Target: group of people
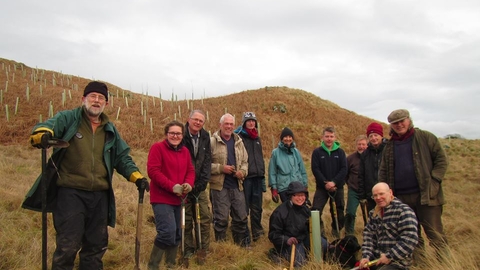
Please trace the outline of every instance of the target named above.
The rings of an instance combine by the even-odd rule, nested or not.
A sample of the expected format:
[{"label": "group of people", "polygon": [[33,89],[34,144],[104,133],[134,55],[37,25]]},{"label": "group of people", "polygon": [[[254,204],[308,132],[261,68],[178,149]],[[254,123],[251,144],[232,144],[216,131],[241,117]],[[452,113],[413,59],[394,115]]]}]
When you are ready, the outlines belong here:
[{"label": "group of people", "polygon": [[[100,81],[92,81],[85,87],[81,106],[73,110],[62,111],[46,121],[35,126],[30,137],[32,146],[47,149],[49,139],[55,137],[69,142],[68,148],[55,148],[47,166],[48,194],[47,210],[52,212],[56,234],[56,247],[52,262],[52,269],[72,269],[78,251],[80,259],[79,269],[103,269],[102,259],[108,243],[107,226],[115,227],[115,203],[111,180],[115,170],[139,188],[149,192],[157,232],[148,263],[148,269],[158,269],[163,258],[168,268],[175,265],[183,225],[185,230],[182,254],[185,261],[197,253],[198,263],[203,265],[210,242],[210,227],[213,220],[215,241],[226,241],[229,222],[234,243],[249,249],[252,241],[258,241],[265,233],[261,223],[263,194],[267,189],[266,172],[255,112],[244,112],[240,126],[235,128],[235,117],[227,113],[220,118],[219,129],[211,135],[203,128],[206,118],[202,110],[192,110],[185,124],[173,120],[164,127],[165,139],[153,144],[148,154],[147,171],[150,183],[141,173],[129,154],[130,149],[104,111],[109,96],[107,86]],[[296,265],[305,264],[309,247],[309,224],[310,210],[322,211],[329,200],[332,219],[332,234],[337,238],[345,224],[346,234],[354,234],[355,213],[359,204],[365,202],[369,211],[369,220],[364,229],[361,268],[374,258],[386,269],[405,269],[411,264],[411,250],[421,251],[422,241],[419,228],[423,228],[430,241],[440,254],[447,248],[441,220],[442,207],[444,201],[441,183],[448,164],[442,148],[434,134],[413,127],[408,110],[396,110],[387,117],[391,128],[389,141],[383,139],[383,128],[379,123],[373,123],[367,127],[367,136],[357,137],[357,152],[347,157],[336,139],[336,131],[332,126],[323,129],[321,145],[312,152],[311,167],[315,180],[315,191],[312,204],[309,199],[307,173],[300,153],[296,147],[292,130],[283,128],[278,145],[272,152],[268,169],[268,185],[274,202],[283,202],[274,211],[270,218],[268,237],[279,255],[289,259],[292,245],[297,245],[295,256]],[[40,175],[23,202],[23,208],[40,210]],[[348,184],[348,202],[345,216],[344,184]],[[325,251],[327,243],[321,220],[322,246]],[[208,197],[206,190],[208,183],[210,188]],[[183,211],[185,224],[181,225]],[[195,222],[199,214],[201,222]]]}]

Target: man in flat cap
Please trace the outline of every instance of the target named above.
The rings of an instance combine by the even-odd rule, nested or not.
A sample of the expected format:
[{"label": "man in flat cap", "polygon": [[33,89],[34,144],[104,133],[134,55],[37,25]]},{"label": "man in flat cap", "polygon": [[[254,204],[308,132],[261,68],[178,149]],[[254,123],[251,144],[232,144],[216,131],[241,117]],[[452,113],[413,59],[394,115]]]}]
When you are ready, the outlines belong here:
[{"label": "man in flat cap", "polygon": [[[404,109],[392,111],[388,117],[391,138],[386,144],[379,170],[378,181],[387,183],[393,190],[395,196],[413,209],[418,219],[420,227],[424,230],[431,246],[435,248],[440,259],[448,255],[447,241],[443,230],[442,219],[443,204],[445,203],[442,184],[447,168],[447,157],[437,137],[431,133],[414,127],[408,111]],[[419,227],[419,244],[414,253],[414,259],[421,262],[424,252],[424,241],[421,237],[421,231]]]}]

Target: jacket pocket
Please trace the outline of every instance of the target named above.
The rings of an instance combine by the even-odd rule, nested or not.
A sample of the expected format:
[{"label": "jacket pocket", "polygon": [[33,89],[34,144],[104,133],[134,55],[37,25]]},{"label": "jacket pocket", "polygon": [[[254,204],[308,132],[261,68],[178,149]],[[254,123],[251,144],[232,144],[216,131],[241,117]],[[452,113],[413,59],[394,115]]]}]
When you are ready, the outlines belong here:
[{"label": "jacket pocket", "polygon": [[440,182],[433,178],[432,177],[430,181],[429,192],[429,196],[430,200],[434,200],[436,199],[440,189]]}]

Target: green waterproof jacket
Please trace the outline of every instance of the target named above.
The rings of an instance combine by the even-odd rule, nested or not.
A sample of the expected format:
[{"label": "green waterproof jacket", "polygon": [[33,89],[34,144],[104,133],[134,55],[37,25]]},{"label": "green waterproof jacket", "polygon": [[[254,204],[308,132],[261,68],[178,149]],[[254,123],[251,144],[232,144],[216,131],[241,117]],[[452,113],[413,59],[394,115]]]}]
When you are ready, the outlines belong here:
[{"label": "green waterproof jacket", "polygon": [[[438,138],[430,132],[415,128],[412,144],[414,169],[418,182],[420,190],[421,204],[424,205],[434,206],[443,205],[445,202],[442,186],[442,182],[446,172],[448,164],[447,157]],[[401,181],[401,179],[394,179],[394,140],[389,140],[384,149],[382,159],[379,170],[378,179],[379,182],[386,182],[391,187],[395,187],[395,181]]]},{"label": "green waterproof jacket", "polygon": [[[112,122],[108,122],[104,127],[106,134],[103,157],[108,172],[109,190],[109,200],[108,225],[114,228],[116,220],[116,213],[114,193],[112,187],[112,180],[114,169],[120,174],[131,182],[135,182],[141,175],[138,168],[130,156],[130,148],[122,138]],[[83,106],[72,110],[61,111],[45,122],[37,124],[34,128],[33,131],[43,127],[53,130],[55,138],[58,138],[68,142],[76,134],[82,118],[82,114]],[[54,148],[52,156],[48,161],[46,172],[47,176],[47,211],[51,212],[55,209],[57,196],[57,186],[56,184],[58,176],[56,168],[60,168],[65,149]],[[40,175],[26,196],[21,207],[36,211],[42,211],[41,196],[41,175]],[[102,119],[108,119],[106,115],[102,113]]]}]

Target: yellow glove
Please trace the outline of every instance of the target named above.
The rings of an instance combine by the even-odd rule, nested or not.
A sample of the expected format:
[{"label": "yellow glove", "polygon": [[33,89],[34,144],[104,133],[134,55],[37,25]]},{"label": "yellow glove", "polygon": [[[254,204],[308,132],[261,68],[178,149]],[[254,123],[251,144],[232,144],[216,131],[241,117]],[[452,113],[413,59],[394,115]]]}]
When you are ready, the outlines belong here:
[{"label": "yellow glove", "polygon": [[39,148],[44,149],[48,148],[48,140],[52,138],[53,136],[53,132],[51,129],[45,128],[39,128],[34,131],[34,132],[30,137],[30,142],[32,146]]}]

